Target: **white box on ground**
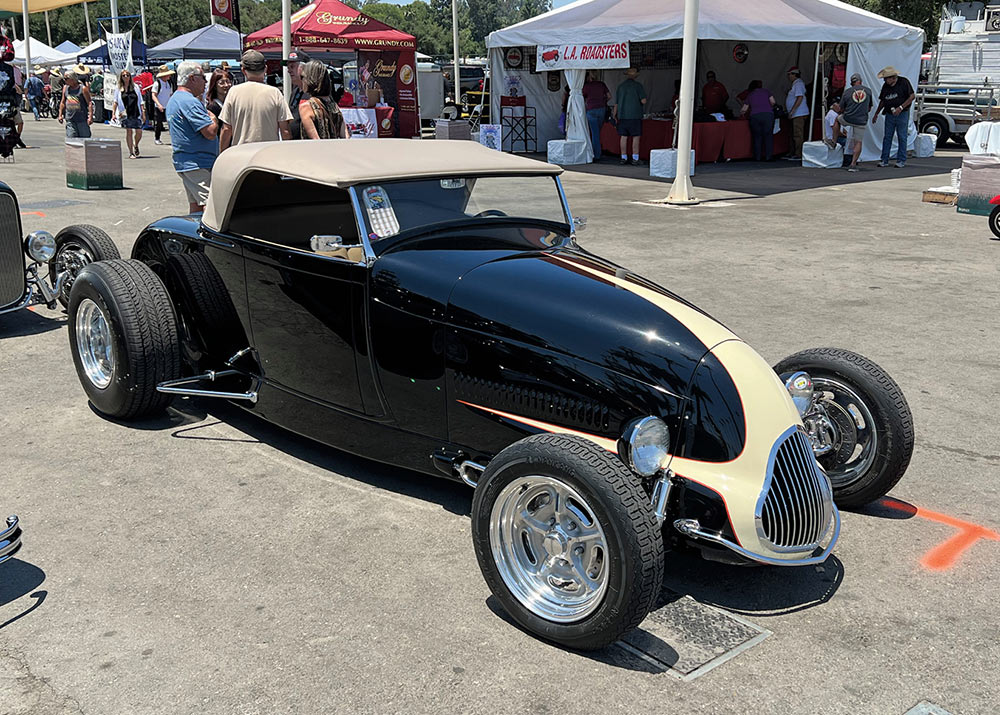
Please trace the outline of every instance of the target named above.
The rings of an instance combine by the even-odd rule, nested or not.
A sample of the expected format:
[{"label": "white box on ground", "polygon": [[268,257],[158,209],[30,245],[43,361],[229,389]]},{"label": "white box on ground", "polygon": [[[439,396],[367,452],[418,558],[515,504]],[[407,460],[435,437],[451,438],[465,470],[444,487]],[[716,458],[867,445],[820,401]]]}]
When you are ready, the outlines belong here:
[{"label": "white box on ground", "polygon": [[937,140],[937,135],[922,133],[915,136],[914,147],[914,156],[919,158],[934,157]]},{"label": "white box on ground", "polygon": [[560,165],[566,165],[583,164],[587,163],[587,159],[586,155],[587,145],[585,141],[571,140],[550,140],[547,145],[547,159],[549,163]]},{"label": "white box on ground", "polygon": [[[650,152],[649,168],[651,177],[666,178],[676,178],[678,151],[675,149],[655,149]],[[690,160],[690,176],[695,176],[695,152],[692,148]]]},{"label": "white box on ground", "polygon": [[844,153],[843,148],[836,144],[834,148],[830,148],[825,142],[819,141],[813,141],[803,143],[802,158],[802,166],[810,168],[841,168],[843,164]]}]

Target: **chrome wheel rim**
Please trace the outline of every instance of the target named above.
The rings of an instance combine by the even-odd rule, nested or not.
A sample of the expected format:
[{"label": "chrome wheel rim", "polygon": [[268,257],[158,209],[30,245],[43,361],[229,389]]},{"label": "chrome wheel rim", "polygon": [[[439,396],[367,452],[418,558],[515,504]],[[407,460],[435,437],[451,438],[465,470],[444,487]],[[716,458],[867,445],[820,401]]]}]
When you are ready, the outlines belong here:
[{"label": "chrome wheel rim", "polygon": [[91,383],[99,389],[107,388],[112,381],[114,370],[114,356],[112,336],[109,323],[104,313],[98,305],[89,298],[84,298],[78,306],[75,325],[77,348],[84,372]]},{"label": "chrome wheel rim", "polygon": [[63,280],[60,290],[60,295],[64,302],[68,303],[69,295],[73,284],[78,274],[85,266],[94,261],[94,257],[86,247],[75,241],[68,241],[60,247],[52,260],[52,264],[56,281]]},{"label": "chrome wheel rim", "polygon": [[818,402],[825,412],[825,417],[833,435],[833,451],[817,458],[835,489],[847,487],[861,479],[871,467],[877,454],[878,436],[873,415],[863,399],[847,384],[829,377],[813,377],[814,390],[832,393],[833,399]]},{"label": "chrome wheel rim", "polygon": [[493,558],[502,579],[515,598],[533,614],[550,621],[565,623],[583,620],[599,607],[607,590],[609,575],[607,544],[604,531],[593,510],[580,493],[566,483],[552,477],[533,475],[515,479],[501,491],[493,506],[490,522],[490,541]]}]

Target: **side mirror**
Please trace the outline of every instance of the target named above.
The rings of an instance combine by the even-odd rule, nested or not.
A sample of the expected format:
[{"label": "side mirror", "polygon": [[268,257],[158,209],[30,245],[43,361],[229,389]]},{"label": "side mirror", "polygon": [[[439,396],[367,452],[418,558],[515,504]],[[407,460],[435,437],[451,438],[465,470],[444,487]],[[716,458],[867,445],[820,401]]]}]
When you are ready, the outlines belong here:
[{"label": "side mirror", "polygon": [[336,235],[315,235],[310,238],[310,247],[313,252],[319,253],[332,252],[344,247],[342,236]]},{"label": "side mirror", "polygon": [[577,216],[573,218],[573,223],[575,231],[579,232],[585,230],[587,226],[587,218],[585,217]]}]

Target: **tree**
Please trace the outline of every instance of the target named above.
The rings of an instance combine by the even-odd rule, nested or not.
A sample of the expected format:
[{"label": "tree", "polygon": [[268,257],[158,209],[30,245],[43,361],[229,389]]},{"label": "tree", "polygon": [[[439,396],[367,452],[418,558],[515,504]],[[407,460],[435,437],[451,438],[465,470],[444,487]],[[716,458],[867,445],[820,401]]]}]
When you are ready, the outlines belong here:
[{"label": "tree", "polygon": [[923,29],[925,33],[925,40],[929,43],[937,37],[940,14],[941,0],[846,0],[851,4],[891,19]]}]

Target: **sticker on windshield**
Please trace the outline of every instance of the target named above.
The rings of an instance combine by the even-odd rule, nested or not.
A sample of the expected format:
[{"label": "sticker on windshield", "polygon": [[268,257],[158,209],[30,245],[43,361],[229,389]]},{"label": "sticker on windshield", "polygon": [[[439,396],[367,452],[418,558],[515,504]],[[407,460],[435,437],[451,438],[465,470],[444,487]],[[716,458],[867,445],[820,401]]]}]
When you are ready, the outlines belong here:
[{"label": "sticker on windshield", "polygon": [[387,193],[382,187],[377,185],[365,188],[363,192],[363,199],[371,226],[373,231],[378,237],[383,238],[397,234],[400,227]]}]

